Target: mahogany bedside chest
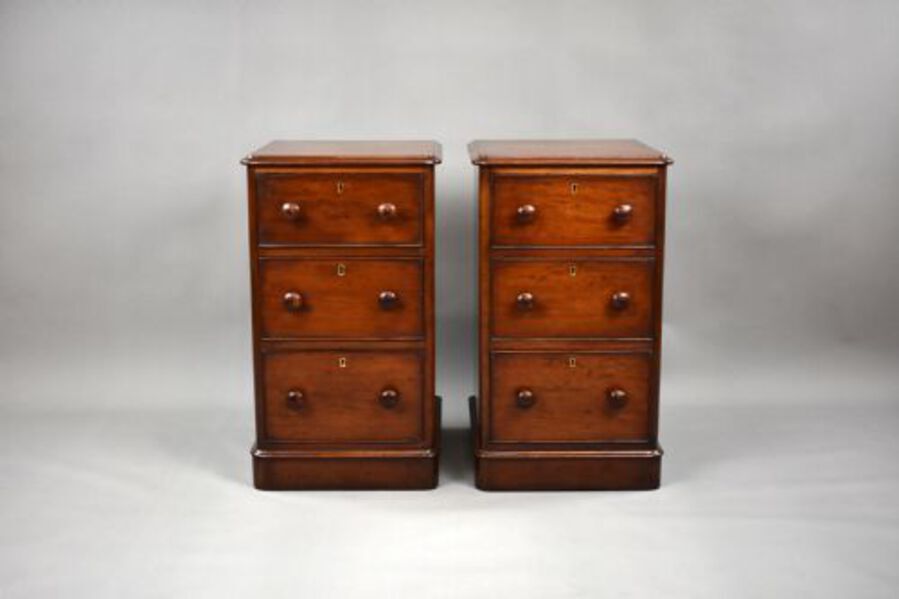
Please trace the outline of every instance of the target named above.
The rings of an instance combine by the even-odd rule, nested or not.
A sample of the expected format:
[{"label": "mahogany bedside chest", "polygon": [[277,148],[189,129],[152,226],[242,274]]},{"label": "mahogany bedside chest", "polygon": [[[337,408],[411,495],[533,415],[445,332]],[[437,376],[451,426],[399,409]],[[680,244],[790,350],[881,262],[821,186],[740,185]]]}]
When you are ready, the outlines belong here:
[{"label": "mahogany bedside chest", "polygon": [[421,489],[437,486],[440,404],[435,394],[434,349],[434,165],[440,162],[441,147],[433,142],[361,142],[275,141],[245,157],[248,179],[254,365],[257,441],[252,450],[255,487],[262,489]]},{"label": "mahogany bedside chest", "polygon": [[468,146],[472,162],[479,166],[478,201],[479,257],[478,291],[479,313],[478,340],[479,398],[470,398],[477,487],[491,490],[606,489],[651,489],[659,487],[662,450],[657,443],[666,171],[671,161],[662,153],[634,140],[559,141],[475,141]]}]

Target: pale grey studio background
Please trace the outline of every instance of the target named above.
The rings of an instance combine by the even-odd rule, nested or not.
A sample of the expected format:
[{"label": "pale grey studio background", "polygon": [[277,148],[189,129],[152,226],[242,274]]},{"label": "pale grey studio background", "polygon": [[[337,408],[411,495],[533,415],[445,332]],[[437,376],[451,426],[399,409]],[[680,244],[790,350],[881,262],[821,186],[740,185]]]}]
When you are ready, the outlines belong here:
[{"label": "pale grey studio background", "polygon": [[[118,596],[485,597],[646,597],[895,596],[899,550],[899,374],[899,168],[899,5],[895,2],[770,1],[582,2],[6,2],[0,7],[0,597]],[[669,152],[676,160],[670,175],[662,411],[663,487],[654,493],[482,493],[473,489],[467,453],[465,397],[473,391],[473,172],[464,145],[477,138],[635,137]],[[250,487],[251,383],[243,154],[273,138],[434,138],[444,143],[445,161],[438,169],[439,392],[444,396],[446,451],[439,490],[408,493],[258,493]]]}]

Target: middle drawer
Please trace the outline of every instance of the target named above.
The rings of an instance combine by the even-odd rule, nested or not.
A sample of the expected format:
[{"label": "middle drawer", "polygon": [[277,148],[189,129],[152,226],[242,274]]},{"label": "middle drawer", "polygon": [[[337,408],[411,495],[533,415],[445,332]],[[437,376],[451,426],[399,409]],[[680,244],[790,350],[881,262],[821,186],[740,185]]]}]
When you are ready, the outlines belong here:
[{"label": "middle drawer", "polygon": [[655,261],[651,258],[611,259],[594,258],[567,259],[505,258],[492,260],[491,308],[493,316],[493,335],[498,337],[537,338],[557,337],[586,338],[612,337],[623,338],[651,338],[653,334],[653,301]]},{"label": "middle drawer", "polygon": [[263,258],[259,260],[259,311],[262,338],[422,338],[424,329],[423,314],[423,261],[419,258]]}]

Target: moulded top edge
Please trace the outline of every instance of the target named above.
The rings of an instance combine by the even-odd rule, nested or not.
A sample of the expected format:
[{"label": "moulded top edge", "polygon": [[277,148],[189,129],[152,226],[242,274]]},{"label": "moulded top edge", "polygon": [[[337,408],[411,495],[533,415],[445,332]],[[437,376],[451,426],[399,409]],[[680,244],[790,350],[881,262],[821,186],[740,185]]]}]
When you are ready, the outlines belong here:
[{"label": "moulded top edge", "polygon": [[355,164],[439,164],[442,159],[442,149],[439,143],[432,141],[403,141],[397,140],[377,141],[276,140],[247,155],[241,162],[246,165]]},{"label": "moulded top edge", "polygon": [[477,140],[470,143],[468,147],[471,160],[476,165],[667,165],[673,162],[666,154],[636,140],[630,139],[558,139],[556,140]]}]

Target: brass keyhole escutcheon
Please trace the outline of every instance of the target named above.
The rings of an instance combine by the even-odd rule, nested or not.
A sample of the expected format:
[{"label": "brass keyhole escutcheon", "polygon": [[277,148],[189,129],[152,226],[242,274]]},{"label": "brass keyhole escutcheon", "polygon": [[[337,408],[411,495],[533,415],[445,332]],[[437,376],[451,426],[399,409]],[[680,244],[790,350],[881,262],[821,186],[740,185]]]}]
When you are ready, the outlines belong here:
[{"label": "brass keyhole escutcheon", "polygon": [[575,264],[571,264],[570,266],[569,264],[569,275],[574,278],[577,274],[577,267]]},{"label": "brass keyhole escutcheon", "polygon": [[577,193],[578,189],[578,183],[574,182],[570,182],[570,191],[572,195]]},{"label": "brass keyhole escutcheon", "polygon": [[336,190],[338,194],[342,194],[344,191],[345,187],[344,182],[340,181],[338,181],[336,185]]},{"label": "brass keyhole escutcheon", "polygon": [[342,263],[338,263],[337,265],[336,272],[337,276],[342,277],[346,276],[346,265]]},{"label": "brass keyhole escutcheon", "polygon": [[345,357],[339,357],[338,360],[338,367],[341,368],[346,368],[347,366],[347,358]]},{"label": "brass keyhole escutcheon", "polygon": [[577,358],[574,356],[570,356],[568,359],[568,366],[571,368],[576,368],[577,366]]}]

